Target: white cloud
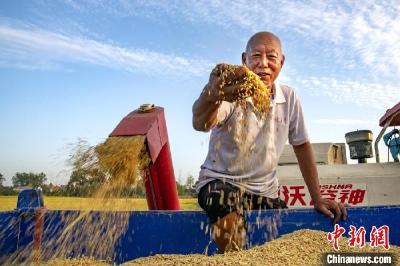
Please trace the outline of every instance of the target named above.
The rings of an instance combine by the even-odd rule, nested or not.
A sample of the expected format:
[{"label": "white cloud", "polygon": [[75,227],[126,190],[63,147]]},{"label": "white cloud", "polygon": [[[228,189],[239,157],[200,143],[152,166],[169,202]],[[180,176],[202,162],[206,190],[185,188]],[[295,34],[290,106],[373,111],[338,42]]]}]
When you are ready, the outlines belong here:
[{"label": "white cloud", "polygon": [[337,58],[336,63],[351,70],[355,68],[355,60],[378,74],[397,78],[400,74],[400,1],[352,1],[344,2],[311,0],[301,1],[282,0],[278,1],[265,1],[225,0],[203,1],[158,0],[134,1],[125,0],[115,1],[80,1],[68,0],[67,4],[76,9],[92,12],[105,12],[110,14],[142,16],[154,19],[160,18],[165,15],[178,19],[184,19],[191,22],[201,22],[215,24],[233,30],[240,28],[253,31],[269,29],[273,31],[288,32],[302,36],[302,41],[310,40],[312,44],[321,41],[332,44],[324,53],[330,53]]},{"label": "white cloud", "polygon": [[297,88],[307,91],[313,95],[327,97],[337,103],[344,104],[351,103],[367,109],[374,108],[372,109],[385,110],[391,107],[400,100],[400,86],[397,84],[393,85],[389,84],[371,83],[349,80],[338,80],[334,78],[324,77],[313,77],[306,79],[299,78],[295,79],[289,79],[291,84]]},{"label": "white cloud", "polygon": [[[314,74],[311,78],[293,72],[289,60],[279,80],[299,88],[306,89],[312,94],[327,97],[338,103],[354,103],[360,106],[383,110],[396,103],[400,97],[400,1],[367,2],[363,1],[340,2],[312,0],[296,1],[282,0],[278,2],[272,1],[232,1],[224,0],[204,1],[156,0],[132,1],[84,0],[80,1],[66,0],[65,3],[76,11],[124,16],[143,16],[153,19],[160,19],[166,15],[176,20],[181,19],[195,23],[209,23],[232,29],[240,28],[250,31],[265,29],[283,32],[297,36],[303,41],[315,45],[324,42],[314,58],[305,64],[316,64],[313,59],[332,60],[332,69],[344,68],[348,73],[345,78]],[[185,73],[193,75],[206,75],[212,66],[211,62],[137,49],[129,49],[65,33],[61,34],[32,28],[0,26],[0,66],[7,62],[7,56],[20,58],[35,57],[30,63],[38,63],[40,67],[57,67],[57,62],[62,61],[84,62],[131,71],[138,71],[174,74]],[[363,77],[352,75],[353,71],[360,71],[360,68],[368,68],[367,75]],[[30,66],[25,62],[19,62],[19,66]],[[158,62],[157,66],[151,62]]]},{"label": "white cloud", "polygon": [[122,69],[128,71],[136,71],[154,74],[192,75],[197,76],[203,75],[211,70],[212,64],[203,59],[191,59],[169,54],[164,54],[152,51],[140,49],[130,49],[118,46],[113,44],[105,43],[83,37],[42,30],[29,25],[15,27],[5,24],[0,24],[0,65],[4,67],[7,62],[14,62],[8,66],[20,66],[34,68],[38,68],[57,65],[57,62],[80,62],[93,64],[111,68]]},{"label": "white cloud", "polygon": [[286,84],[294,88],[298,91],[304,92],[319,99],[328,99],[337,104],[341,104],[343,108],[350,108],[354,105],[366,110],[376,109],[376,111],[383,112],[395,105],[400,101],[400,84],[393,82],[372,82],[367,79],[369,78],[358,80],[352,80],[350,76],[348,79],[342,79],[324,76],[315,76],[305,77],[301,75],[292,67],[288,64],[283,70],[277,81]]}]

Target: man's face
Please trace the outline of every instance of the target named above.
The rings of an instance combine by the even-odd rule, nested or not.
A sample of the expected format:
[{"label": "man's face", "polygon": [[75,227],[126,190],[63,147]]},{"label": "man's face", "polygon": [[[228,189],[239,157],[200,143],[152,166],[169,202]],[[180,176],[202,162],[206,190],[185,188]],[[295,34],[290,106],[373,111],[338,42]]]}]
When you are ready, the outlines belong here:
[{"label": "man's face", "polygon": [[242,58],[243,63],[251,70],[256,73],[267,86],[272,85],[278,76],[283,65],[284,61],[284,57],[281,52],[280,43],[275,38],[268,36],[262,36],[257,38],[249,43],[249,48],[246,53],[243,53]]}]

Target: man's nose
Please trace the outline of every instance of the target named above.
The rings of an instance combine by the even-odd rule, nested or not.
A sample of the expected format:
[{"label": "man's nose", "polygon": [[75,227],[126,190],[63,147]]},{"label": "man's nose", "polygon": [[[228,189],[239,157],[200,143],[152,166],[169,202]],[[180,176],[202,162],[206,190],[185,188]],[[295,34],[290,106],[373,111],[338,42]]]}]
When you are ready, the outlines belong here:
[{"label": "man's nose", "polygon": [[261,57],[260,64],[261,67],[268,67],[268,60],[266,55],[262,55]]}]

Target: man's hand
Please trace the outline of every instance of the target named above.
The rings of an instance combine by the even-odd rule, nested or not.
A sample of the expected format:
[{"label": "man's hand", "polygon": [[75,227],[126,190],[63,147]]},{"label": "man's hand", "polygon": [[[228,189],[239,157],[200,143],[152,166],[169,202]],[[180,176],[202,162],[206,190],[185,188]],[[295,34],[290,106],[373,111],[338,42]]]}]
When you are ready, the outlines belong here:
[{"label": "man's hand", "polygon": [[238,84],[234,84],[236,80],[240,79],[244,75],[246,74],[247,69],[243,66],[238,66],[232,67],[232,65],[222,64],[218,64],[213,70],[210,75],[209,81],[198,98],[195,102],[192,109],[193,113],[193,128],[200,131],[207,131],[213,128],[217,123],[217,119],[218,109],[223,101],[227,101],[234,102],[241,98],[243,99],[242,87]]},{"label": "man's hand", "polygon": [[255,92],[246,91],[240,83],[235,84],[238,80],[246,74],[247,69],[243,66],[237,66],[233,67],[232,65],[224,64],[218,64],[213,70],[210,75],[209,82],[204,93],[209,96],[209,101],[217,102],[220,101],[225,101],[234,102],[240,99],[243,99],[252,95]]},{"label": "man's hand", "polygon": [[314,208],[318,211],[331,218],[335,224],[342,218],[344,221],[347,217],[347,212],[345,206],[332,200],[321,198],[320,193],[319,179],[311,145],[309,142],[307,142],[301,145],[294,145],[293,148],[299,163],[299,166],[309,191],[312,199],[314,200]]},{"label": "man's hand", "polygon": [[331,218],[332,219],[334,224],[338,223],[340,219],[345,220],[347,219],[347,211],[345,206],[341,203],[328,199],[320,198],[318,201],[314,202],[314,208],[318,211]]}]

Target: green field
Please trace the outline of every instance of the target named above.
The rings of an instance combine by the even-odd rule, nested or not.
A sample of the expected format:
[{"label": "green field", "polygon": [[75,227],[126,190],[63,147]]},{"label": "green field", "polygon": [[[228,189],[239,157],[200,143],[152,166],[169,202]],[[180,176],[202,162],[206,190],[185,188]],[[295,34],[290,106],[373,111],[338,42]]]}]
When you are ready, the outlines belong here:
[{"label": "green field", "polygon": [[[44,196],[44,202],[46,209],[59,210],[105,210],[128,211],[132,211],[147,210],[147,206],[146,199],[142,198],[131,198],[109,199],[105,202],[102,199],[70,197],[48,197]],[[0,211],[12,210],[16,208],[17,196],[0,196]],[[181,210],[201,210],[198,204],[196,198],[182,198],[179,199]]]}]

